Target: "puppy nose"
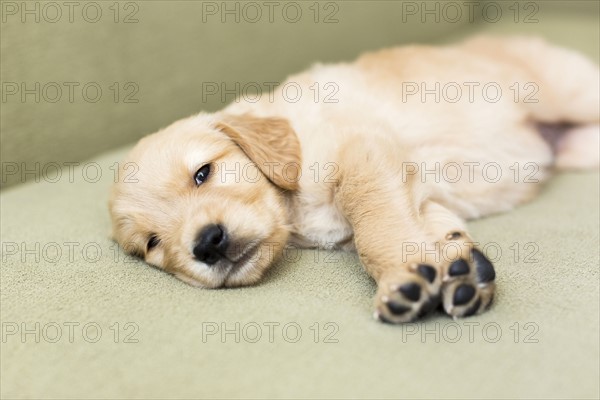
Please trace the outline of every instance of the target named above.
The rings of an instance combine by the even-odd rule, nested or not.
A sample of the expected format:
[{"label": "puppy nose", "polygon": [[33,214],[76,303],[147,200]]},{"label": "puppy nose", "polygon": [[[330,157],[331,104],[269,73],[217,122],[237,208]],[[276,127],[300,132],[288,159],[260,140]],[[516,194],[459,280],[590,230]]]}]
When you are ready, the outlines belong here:
[{"label": "puppy nose", "polygon": [[197,243],[193,249],[193,253],[196,259],[209,265],[213,265],[214,264],[224,257],[225,252],[227,249],[229,242],[226,232],[220,225],[213,224],[207,226],[202,229],[197,238]]}]

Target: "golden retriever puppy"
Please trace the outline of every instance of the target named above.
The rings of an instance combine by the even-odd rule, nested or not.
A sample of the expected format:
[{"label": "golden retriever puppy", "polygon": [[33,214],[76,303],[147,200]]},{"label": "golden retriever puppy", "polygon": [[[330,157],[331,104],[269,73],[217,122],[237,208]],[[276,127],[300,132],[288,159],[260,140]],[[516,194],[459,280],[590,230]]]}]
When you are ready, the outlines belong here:
[{"label": "golden retriever puppy", "polygon": [[[411,321],[440,305],[452,317],[463,317],[483,312],[493,302],[495,269],[469,236],[464,221],[508,210],[532,198],[553,168],[598,168],[599,159],[599,67],[579,54],[530,38],[495,38],[480,37],[452,47],[410,46],[365,54],[353,63],[314,66],[256,101],[238,99],[219,113],[193,115],[141,140],[129,154],[123,168],[134,162],[138,169],[134,177],[115,183],[109,204],[115,238],[125,250],[197,287],[214,288],[255,284],[289,244],[357,251],[363,266],[378,284],[374,314],[379,320],[396,323]],[[314,95],[315,89],[329,84],[328,102]],[[562,123],[560,132],[538,128]]]}]

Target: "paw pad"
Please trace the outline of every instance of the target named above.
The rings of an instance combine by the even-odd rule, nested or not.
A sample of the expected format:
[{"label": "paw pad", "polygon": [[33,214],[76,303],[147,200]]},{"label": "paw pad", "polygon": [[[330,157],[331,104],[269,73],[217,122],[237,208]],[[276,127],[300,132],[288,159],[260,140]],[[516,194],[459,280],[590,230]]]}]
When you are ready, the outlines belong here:
[{"label": "paw pad", "polygon": [[469,266],[465,260],[461,259],[455,261],[451,264],[449,268],[448,273],[450,276],[457,276],[469,274],[470,270]]},{"label": "paw pad", "polygon": [[495,271],[493,266],[491,262],[477,249],[473,249],[471,253],[475,263],[479,282],[482,283],[486,283],[495,280]]},{"label": "paw pad", "polygon": [[433,283],[437,275],[435,268],[429,265],[424,264],[420,264],[417,268],[417,273],[427,280],[429,283]]},{"label": "paw pad", "polygon": [[399,291],[408,299],[414,302],[418,301],[420,299],[421,293],[421,288],[419,284],[412,282],[400,286]]},{"label": "paw pad", "polygon": [[387,302],[386,305],[388,309],[392,314],[397,315],[401,315],[405,313],[411,309],[409,308],[393,302]]},{"label": "paw pad", "polygon": [[453,305],[463,305],[467,303],[472,299],[476,292],[475,288],[473,286],[466,284],[461,284],[456,290],[453,297]]}]

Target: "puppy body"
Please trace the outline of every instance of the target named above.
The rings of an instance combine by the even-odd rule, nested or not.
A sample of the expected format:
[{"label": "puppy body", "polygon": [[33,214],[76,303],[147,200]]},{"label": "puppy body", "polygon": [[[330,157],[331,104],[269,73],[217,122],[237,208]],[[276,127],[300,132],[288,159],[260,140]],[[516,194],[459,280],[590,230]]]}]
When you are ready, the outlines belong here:
[{"label": "puppy body", "polygon": [[[418,46],[390,49],[364,55],[352,64],[320,65],[289,79],[271,94],[254,103],[239,99],[219,113],[189,117],[141,141],[127,158],[139,168],[135,184],[119,182],[112,191],[111,208],[115,237],[124,247],[128,243],[150,263],[171,272],[188,283],[206,287],[233,286],[256,282],[289,240],[301,246],[357,250],[368,273],[377,281],[379,289],[375,301],[377,318],[392,322],[410,321],[442,303],[448,315],[465,316],[484,311],[493,298],[495,272],[486,257],[474,247],[463,221],[507,210],[532,198],[555,165],[564,168],[598,167],[599,68],[577,53],[551,46],[539,40],[523,38],[477,38],[457,46],[441,48]],[[195,258],[199,230],[210,223],[224,228],[232,242],[216,265],[207,265]],[[563,122],[576,125],[550,145],[539,133],[536,125]],[[193,184],[194,173],[207,162],[214,166],[211,179],[199,186]],[[161,241],[150,249],[147,242],[152,235]]]}]

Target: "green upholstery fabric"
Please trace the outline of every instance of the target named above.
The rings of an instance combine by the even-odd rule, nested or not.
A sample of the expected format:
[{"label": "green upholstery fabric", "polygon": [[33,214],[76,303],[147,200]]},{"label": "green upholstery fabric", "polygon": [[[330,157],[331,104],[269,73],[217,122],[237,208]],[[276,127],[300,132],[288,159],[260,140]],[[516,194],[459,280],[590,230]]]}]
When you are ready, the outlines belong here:
[{"label": "green upholstery fabric", "polygon": [[[2,398],[310,398],[599,398],[599,386],[599,173],[562,173],[547,185],[538,199],[511,212],[470,223],[471,231],[495,260],[498,277],[496,301],[487,314],[454,322],[440,312],[415,325],[391,326],[373,322],[371,300],[376,288],[353,254],[306,251],[274,266],[261,285],[242,289],[210,291],[195,289],[138,261],[128,259],[110,242],[106,201],[113,176],[110,167],[124,155],[129,145],[93,159],[103,174],[98,182],[86,182],[79,167],[74,170],[72,183],[65,174],[58,182],[29,183],[5,189],[0,195],[1,208],[2,264],[0,272],[0,311],[2,330],[0,361],[0,394]],[[138,119],[128,122],[128,108],[74,106],[67,114],[52,116],[51,107],[34,115],[40,127],[57,132],[59,126],[87,126],[90,131],[79,137],[38,138],[29,155],[35,161],[47,149],[55,157],[70,157],[74,154],[57,148],[74,139],[74,151],[86,144],[97,151],[105,138],[112,145],[124,142],[202,107],[185,63],[188,56],[220,80],[234,79],[241,66],[229,69],[199,54],[180,54],[177,47],[161,52],[173,60],[171,67],[160,67],[144,76],[145,101],[131,107]],[[539,24],[517,26],[511,21],[478,25],[469,31],[536,32],[557,42],[581,49],[598,61],[598,11],[584,16],[550,12],[539,15]],[[332,43],[326,34],[312,37],[314,49],[270,59],[277,67],[264,62],[270,43],[260,43],[266,35],[251,38],[261,50],[244,58],[258,71],[258,64],[266,64],[264,71],[249,73],[243,79],[278,79],[302,65],[328,57],[325,49]],[[187,14],[180,10],[160,21],[165,38],[149,40],[131,55],[123,49],[123,65],[97,65],[107,79],[137,77],[139,68],[152,63],[157,49],[185,34],[182,24],[173,22]],[[34,138],[31,125],[2,118],[3,159],[5,138],[16,160],[26,159],[26,137]],[[362,48],[391,44],[400,38],[373,32],[374,38],[340,50],[339,57],[347,57]],[[470,32],[457,31],[438,39],[449,42]],[[72,68],[82,68],[81,79],[90,79],[76,56]],[[215,48],[228,41],[240,44],[232,38],[215,37]],[[87,164],[87,180],[94,180],[95,164]],[[233,332],[221,337],[222,327],[239,333],[239,344]],[[89,47],[112,39],[95,37]],[[234,43],[220,53],[241,51]],[[273,337],[270,341],[269,323],[275,323]],[[166,84],[159,78],[173,72]],[[339,46],[351,46],[340,36]],[[259,326],[262,336],[253,344]],[[303,331],[295,343],[297,326]],[[39,59],[39,63],[52,63],[52,59]]]},{"label": "green upholstery fabric", "polygon": [[[2,141],[1,155],[4,162],[26,162],[29,169],[35,171],[35,161],[40,163],[40,174],[45,163],[77,162],[120,145],[132,142],[161,126],[202,109],[215,111],[234,99],[230,93],[223,102],[218,94],[203,96],[208,84],[225,84],[230,91],[238,81],[241,89],[248,83],[257,83],[265,91],[269,82],[282,82],[288,74],[304,69],[316,61],[335,61],[354,57],[365,50],[418,40],[429,41],[469,25],[468,18],[454,23],[431,19],[423,25],[418,17],[411,17],[402,22],[402,2],[383,1],[357,2],[323,2],[316,8],[312,2],[293,2],[291,7],[281,3],[270,12],[266,5],[260,7],[261,17],[241,2],[189,1],[159,1],[121,2],[117,18],[113,2],[99,2],[102,17],[94,23],[96,7],[77,6],[70,17],[67,5],[60,8],[62,15],[54,24],[55,8],[42,6],[40,2],[29,4],[27,10],[39,9],[39,23],[35,23],[35,14],[22,14],[24,7],[21,2],[4,2],[1,28],[3,100],[1,113]],[[18,174],[9,176],[0,182],[3,187],[22,182]],[[39,95],[27,94],[22,98],[24,90],[32,90]],[[68,89],[73,86],[72,103]],[[237,8],[238,14],[225,14]],[[96,95],[96,86],[103,92]]]}]

